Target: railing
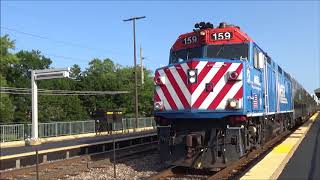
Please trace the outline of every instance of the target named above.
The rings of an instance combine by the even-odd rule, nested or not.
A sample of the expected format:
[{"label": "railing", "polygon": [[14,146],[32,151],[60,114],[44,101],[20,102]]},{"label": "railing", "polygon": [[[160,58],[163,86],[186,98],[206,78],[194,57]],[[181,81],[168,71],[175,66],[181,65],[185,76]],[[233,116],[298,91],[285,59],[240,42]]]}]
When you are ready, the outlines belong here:
[{"label": "railing", "polygon": [[0,138],[1,142],[10,141],[23,140],[24,138],[24,124],[15,124],[11,125],[0,125]]},{"label": "railing", "polygon": [[[39,123],[38,128],[40,138],[49,137],[53,137],[69,135],[81,134],[90,133],[94,133],[96,129],[96,124],[94,120],[90,120],[86,121],[60,122],[42,123]],[[14,124],[12,125],[0,125],[0,142],[5,142],[12,141],[23,140],[31,136],[31,132],[32,124]],[[135,128],[135,118],[124,118],[121,123],[113,123],[113,130],[126,130]],[[148,117],[144,118],[138,118],[138,128],[142,128],[149,127],[155,128],[156,126],[153,117]]]},{"label": "railing", "polygon": [[[95,121],[93,120],[89,120],[87,121],[83,121],[63,122],[43,123],[39,123],[39,130],[38,128],[39,133],[39,137],[52,137],[68,135],[91,133],[95,132]],[[32,124],[28,124],[26,136],[29,137],[31,136],[31,132]]]},{"label": "railing", "polygon": [[[113,126],[113,130],[123,130],[134,129],[136,125],[135,120],[135,118],[126,118],[121,120],[123,121],[119,123],[114,123]],[[138,118],[138,127],[136,128],[142,128],[151,127],[155,128],[156,126],[155,122],[153,117],[147,117],[143,118]]]}]

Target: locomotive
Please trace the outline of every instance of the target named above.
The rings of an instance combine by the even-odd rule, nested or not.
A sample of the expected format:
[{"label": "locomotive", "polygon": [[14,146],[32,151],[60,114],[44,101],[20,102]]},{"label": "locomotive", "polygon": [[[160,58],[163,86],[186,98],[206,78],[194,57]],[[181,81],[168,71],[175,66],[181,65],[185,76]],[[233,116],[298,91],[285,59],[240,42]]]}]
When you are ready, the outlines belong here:
[{"label": "locomotive", "polygon": [[173,45],[170,51],[169,64],[156,70],[154,80],[155,85],[154,100],[154,115],[156,120],[161,160],[167,163],[195,168],[213,169],[226,167],[230,163],[237,160],[253,148],[258,148],[264,143],[280,133],[287,130],[304,121],[311,113],[315,112],[316,103],[310,94],[288,73],[284,70],[238,26],[222,22],[216,28],[210,23],[201,22],[195,24],[195,29],[191,32],[180,35]]}]

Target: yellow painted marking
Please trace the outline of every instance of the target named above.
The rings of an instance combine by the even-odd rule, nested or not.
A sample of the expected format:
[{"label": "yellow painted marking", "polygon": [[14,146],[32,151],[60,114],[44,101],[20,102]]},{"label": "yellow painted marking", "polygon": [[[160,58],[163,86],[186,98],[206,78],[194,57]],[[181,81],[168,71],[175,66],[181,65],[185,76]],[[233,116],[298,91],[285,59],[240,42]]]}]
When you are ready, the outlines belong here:
[{"label": "yellow painted marking", "polygon": [[[71,146],[56,148],[44,150],[39,151],[38,154],[44,154],[52,152],[60,151],[64,150],[68,150],[78,148],[90,146],[95,145],[103,144],[112,142],[112,140],[108,140],[108,141],[97,142],[88,144],[84,144]],[[12,155],[2,156],[1,155],[0,160],[2,160],[14,158],[22,157],[26,156],[35,155],[35,152],[29,152],[25,153],[16,154]],[[143,135],[146,136],[151,135],[149,134],[147,135]],[[136,137],[132,137],[133,140]],[[156,133],[152,134],[155,135],[156,135]],[[141,137],[143,137],[142,135]],[[129,137],[128,139],[130,139]]]},{"label": "yellow painted marking", "polygon": [[294,146],[293,144],[281,144],[277,146],[272,150],[272,152],[279,153],[289,153],[292,149]]},{"label": "yellow painted marking", "polygon": [[316,120],[319,113],[319,112],[316,113],[309,119],[314,122]]}]

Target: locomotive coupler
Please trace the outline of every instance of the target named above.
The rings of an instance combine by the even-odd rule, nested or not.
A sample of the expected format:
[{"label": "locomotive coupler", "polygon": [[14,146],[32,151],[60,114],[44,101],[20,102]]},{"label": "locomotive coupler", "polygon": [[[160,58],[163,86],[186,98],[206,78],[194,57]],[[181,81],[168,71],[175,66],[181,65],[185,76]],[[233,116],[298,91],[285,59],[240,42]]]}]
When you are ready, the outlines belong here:
[{"label": "locomotive coupler", "polygon": [[192,134],[188,134],[186,137],[186,145],[187,151],[186,158],[192,158],[203,145],[203,138],[201,134],[197,134],[193,133]]}]

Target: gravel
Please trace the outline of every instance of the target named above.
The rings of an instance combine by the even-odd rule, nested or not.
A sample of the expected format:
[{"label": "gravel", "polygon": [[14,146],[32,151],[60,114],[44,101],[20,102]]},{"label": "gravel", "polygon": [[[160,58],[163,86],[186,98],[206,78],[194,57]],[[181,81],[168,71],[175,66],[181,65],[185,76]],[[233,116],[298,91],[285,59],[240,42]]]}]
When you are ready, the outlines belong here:
[{"label": "gravel", "polygon": [[[125,179],[131,180],[132,179],[136,180],[141,179],[145,179],[154,174],[166,167],[164,165],[160,163],[159,155],[156,153],[153,154],[149,154],[141,158],[137,159],[129,160],[125,162],[119,163],[117,163],[116,168],[117,174],[116,179],[127,180]],[[94,179],[113,179],[114,173],[113,165],[109,164],[104,168],[93,168],[88,171],[90,172],[83,172],[73,177],[65,177],[68,179],[78,180],[79,179],[89,180]]]}]

